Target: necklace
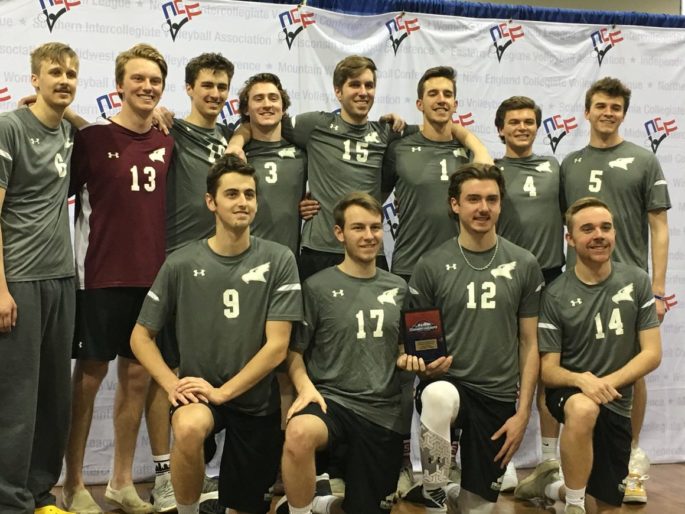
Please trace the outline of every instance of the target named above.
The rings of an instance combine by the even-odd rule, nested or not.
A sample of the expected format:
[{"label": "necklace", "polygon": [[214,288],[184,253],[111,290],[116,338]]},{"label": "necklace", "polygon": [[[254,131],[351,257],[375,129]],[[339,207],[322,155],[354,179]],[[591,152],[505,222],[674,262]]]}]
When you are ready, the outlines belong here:
[{"label": "necklace", "polygon": [[462,256],[464,260],[470,268],[476,271],[481,271],[485,270],[489,268],[493,262],[496,256],[498,251],[499,241],[499,237],[497,237],[495,246],[494,251],[490,259],[486,265],[482,267],[477,267],[471,264],[467,258],[459,241],[457,240],[460,251]]}]

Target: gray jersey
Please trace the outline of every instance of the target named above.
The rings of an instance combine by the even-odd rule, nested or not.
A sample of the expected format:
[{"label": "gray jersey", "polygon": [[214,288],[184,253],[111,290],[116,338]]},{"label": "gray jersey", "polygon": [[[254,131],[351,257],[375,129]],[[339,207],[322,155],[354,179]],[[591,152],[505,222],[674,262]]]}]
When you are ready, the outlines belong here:
[{"label": "gray jersey", "polygon": [[[453,355],[453,364],[446,374],[484,395],[500,401],[515,402],[519,377],[519,354],[518,319],[538,316],[540,292],[543,280],[539,265],[531,253],[500,237],[499,247],[490,267],[481,271],[474,270],[465,261],[459,249],[456,239],[449,240],[420,259],[410,280],[411,304],[413,308],[441,308],[448,355]],[[483,267],[491,260],[494,249],[481,253],[463,251],[473,267]]]},{"label": "gray jersey", "polygon": [[395,187],[395,194],[399,207],[399,229],[395,242],[392,261],[392,272],[404,275],[411,275],[420,256],[457,234],[459,229],[449,214],[448,194],[449,176],[462,164],[468,162],[468,151],[457,141],[438,142],[429,140],[422,133],[415,133],[392,143],[386,153],[383,170],[383,191],[390,191]]},{"label": "gray jersey", "polygon": [[312,276],[304,284],[303,291],[306,323],[299,327],[291,348],[303,353],[308,375],[321,394],[346,407],[362,417],[391,430],[401,432],[399,371],[396,367],[396,360],[399,355],[399,327],[401,310],[405,301],[407,286],[403,279],[379,269],[373,278],[365,279],[350,277],[334,266]]},{"label": "gray jersey", "polygon": [[73,137],[71,126],[65,120],[54,130],[42,124],[28,108],[22,108],[8,113],[0,114],[0,187],[6,191],[0,219],[5,273],[7,282],[29,281],[69,277],[74,275],[74,262],[71,241],[67,200]]},{"label": "gray jersey", "polygon": [[[646,273],[638,267],[615,262],[610,276],[600,284],[590,285],[584,284],[577,278],[573,269],[568,270],[543,291],[538,329],[540,352],[560,353],[560,363],[563,368],[579,373],[589,371],[600,377],[610,374],[626,365],[639,351],[636,341],[639,332],[659,325],[650,280]],[[618,389],[622,397],[607,404],[607,408],[626,417],[630,416],[633,393],[631,384]]]},{"label": "gray jersey", "polygon": [[249,163],[255,168],[258,179],[258,209],[251,228],[251,233],[256,236],[278,242],[290,248],[295,254],[299,254],[299,244],[301,224],[298,207],[300,201],[304,195],[306,176],[306,154],[300,149],[285,141],[273,142],[258,141],[253,139],[244,148]]},{"label": "gray jersey", "polygon": [[232,131],[220,123],[211,129],[203,128],[181,119],[175,119],[171,130],[175,143],[171,164],[167,177],[166,218],[166,245],[168,254],[192,241],[196,241],[213,234],[215,229],[215,217],[208,209],[205,202],[206,180],[209,169],[216,159],[222,156]]},{"label": "gray jersey", "polygon": [[333,231],[333,208],[337,201],[348,192],[363,191],[381,200],[381,173],[383,156],[389,142],[399,136],[392,132],[388,124],[370,121],[362,125],[353,125],[346,122],[336,113],[312,112],[299,115],[290,121],[288,117],[283,119],[283,134],[285,138],[306,150],[308,159],[308,175],[309,189],[313,198],[320,203],[321,209],[314,217],[305,223],[302,235],[302,246],[315,250],[341,254],[345,251],[335,237]]},{"label": "gray jersey", "polygon": [[[647,271],[648,259],[648,211],[669,209],[671,205],[666,181],[656,156],[650,151],[629,142],[625,141],[618,145],[605,149],[600,149],[589,146],[570,154],[563,160],[561,168],[561,184],[566,208],[576,200],[585,196],[593,196],[598,197],[608,204],[613,213],[617,235],[614,260],[636,265]],[[575,253],[569,248],[568,267],[575,263]]]},{"label": "gray jersey", "polygon": [[555,157],[531,155],[523,158],[514,158],[504,157],[496,161],[496,165],[502,170],[506,185],[506,193],[502,202],[502,209],[497,226],[498,233],[515,244],[528,250],[535,255],[542,269],[558,268],[564,264],[563,225],[563,215],[560,204],[560,173],[559,164]]},{"label": "gray jersey", "polygon": [[[148,294],[137,322],[157,332],[174,316],[180,356],[179,376],[199,376],[218,387],[236,375],[255,355],[265,343],[265,323],[270,320],[297,321],[302,320],[302,307],[300,286],[294,255],[282,245],[252,237],[250,248],[240,255],[232,257],[220,256],[210,249],[206,240],[196,241],[171,254],[166,260]],[[279,406],[277,386],[272,373],[230,403],[239,410],[256,416],[278,411]]]}]

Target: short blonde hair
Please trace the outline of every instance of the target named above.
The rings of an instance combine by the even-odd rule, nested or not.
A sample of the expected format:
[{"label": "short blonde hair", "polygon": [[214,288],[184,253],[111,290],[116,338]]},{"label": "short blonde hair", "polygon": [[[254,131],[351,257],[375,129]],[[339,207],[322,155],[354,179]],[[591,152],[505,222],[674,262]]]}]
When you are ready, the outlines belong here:
[{"label": "short blonde hair", "polygon": [[565,211],[565,221],[569,232],[571,232],[573,227],[573,217],[582,210],[593,207],[598,207],[606,209],[613,217],[613,213],[605,202],[596,197],[587,196],[589,197],[584,197],[577,200]]},{"label": "short blonde hair", "polygon": [[72,48],[65,44],[58,42],[50,42],[42,45],[33,50],[30,55],[31,69],[31,73],[37,76],[40,72],[40,68],[43,61],[54,62],[64,65],[67,58],[69,58],[75,63],[78,69],[79,61],[78,56]]},{"label": "short blonde hair", "polygon": [[149,60],[157,64],[162,74],[162,87],[164,88],[168,71],[167,63],[161,53],[155,48],[148,44],[140,43],[121,53],[117,57],[115,63],[115,76],[116,84],[119,85],[123,83],[125,71],[125,66],[130,60],[138,58]]}]

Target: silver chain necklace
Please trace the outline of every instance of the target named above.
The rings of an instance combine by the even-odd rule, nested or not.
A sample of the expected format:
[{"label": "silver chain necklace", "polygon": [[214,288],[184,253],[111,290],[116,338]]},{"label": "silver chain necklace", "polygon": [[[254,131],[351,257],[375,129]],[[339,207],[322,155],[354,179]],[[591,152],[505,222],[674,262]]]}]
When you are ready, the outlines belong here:
[{"label": "silver chain necklace", "polygon": [[458,240],[457,240],[460,251],[462,256],[464,260],[470,268],[476,271],[481,271],[485,270],[489,268],[493,262],[497,254],[499,245],[499,237],[496,237],[496,242],[494,251],[491,258],[485,266],[481,267],[476,267],[470,263],[465,254],[461,245]]}]

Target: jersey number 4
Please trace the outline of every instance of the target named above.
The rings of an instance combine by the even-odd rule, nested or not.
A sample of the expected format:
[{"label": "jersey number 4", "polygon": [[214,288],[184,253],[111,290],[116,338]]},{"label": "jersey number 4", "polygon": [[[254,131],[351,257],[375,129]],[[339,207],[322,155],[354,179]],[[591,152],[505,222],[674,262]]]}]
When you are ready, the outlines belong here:
[{"label": "jersey number 4", "polygon": [[[384,313],[383,309],[369,309],[369,317],[371,321],[376,320],[375,328],[372,333],[372,337],[378,338],[383,337],[383,329]],[[365,320],[365,314],[363,310],[359,310],[356,315],[357,322],[358,324],[357,339],[366,339]]]}]

